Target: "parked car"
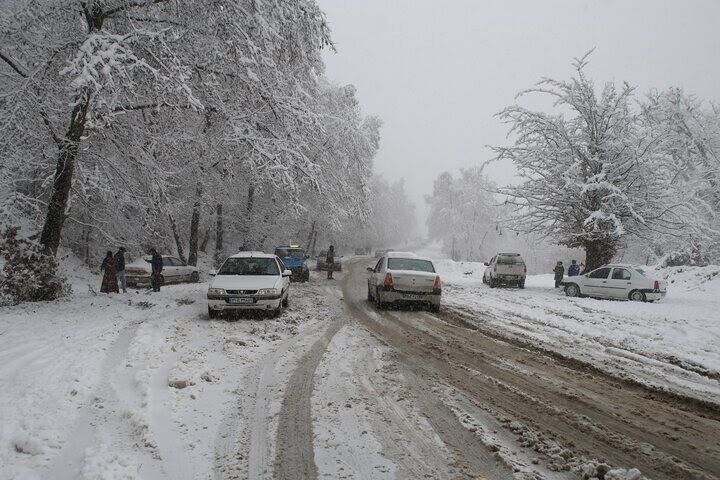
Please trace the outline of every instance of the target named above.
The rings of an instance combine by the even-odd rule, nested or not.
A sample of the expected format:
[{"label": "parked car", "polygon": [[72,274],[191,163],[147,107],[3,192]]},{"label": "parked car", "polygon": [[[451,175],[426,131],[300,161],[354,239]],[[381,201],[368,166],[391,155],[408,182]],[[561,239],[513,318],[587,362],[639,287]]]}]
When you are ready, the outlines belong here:
[{"label": "parked car", "polygon": [[650,302],[662,299],[666,295],[667,287],[667,282],[656,278],[648,271],[639,266],[624,264],[608,264],[580,276],[566,277],[561,284],[564,288],[567,296],[575,297],[584,296],[603,298]]},{"label": "parked car", "polygon": [[483,275],[483,283],[488,284],[491,288],[495,288],[501,285],[515,285],[522,289],[525,287],[527,269],[524,261],[522,257],[519,253],[499,253],[483,264],[487,267]]},{"label": "parked car", "polygon": [[442,285],[440,276],[435,272],[435,267],[430,259],[419,257],[413,253],[401,252],[389,252],[379,260],[374,267],[368,267],[368,301],[374,301],[378,308],[383,308],[388,305],[413,303],[426,305],[436,312],[440,311],[441,301]]},{"label": "parked car", "polygon": [[[327,255],[327,251],[321,251],[316,258],[316,269],[319,271],[329,269],[326,261]],[[341,257],[336,256],[335,258],[334,267],[333,271],[342,271],[342,266]]]},{"label": "parked car", "polygon": [[208,306],[208,314],[210,318],[216,318],[221,312],[243,310],[256,310],[272,312],[276,316],[280,315],[283,309],[289,305],[290,278],[293,273],[284,267],[283,263],[277,256],[260,252],[248,252],[237,253],[226,259],[217,271],[210,271],[211,278],[207,292]]},{"label": "parked car", "polygon": [[307,260],[309,257],[301,246],[296,244],[290,244],[292,245],[276,247],[274,251],[275,256],[281,259],[282,263],[292,272],[291,280],[305,282],[309,281],[309,268],[307,264]]},{"label": "parked car", "polygon": [[[199,271],[196,266],[188,265],[179,258],[172,256],[162,256],[163,262],[163,269],[161,275],[161,284],[188,282],[199,282]],[[128,286],[149,286],[151,283],[151,256],[144,256],[134,261],[127,264],[125,269],[127,282]]]}]

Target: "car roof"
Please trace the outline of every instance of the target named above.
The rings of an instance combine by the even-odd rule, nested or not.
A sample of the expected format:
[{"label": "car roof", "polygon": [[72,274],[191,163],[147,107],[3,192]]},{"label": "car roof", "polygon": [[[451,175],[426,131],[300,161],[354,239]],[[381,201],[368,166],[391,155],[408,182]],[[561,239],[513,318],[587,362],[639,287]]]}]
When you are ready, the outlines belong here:
[{"label": "car roof", "polygon": [[598,268],[607,267],[614,267],[633,268],[642,268],[642,266],[631,264],[615,263],[611,263],[613,264],[607,264],[600,267]]},{"label": "car roof", "polygon": [[499,252],[501,253],[497,253],[497,255],[510,256],[521,256],[521,254],[519,253],[505,253]]},{"label": "car roof", "polygon": [[259,258],[275,258],[275,255],[259,251],[240,251],[230,257],[231,258],[252,258],[250,257]]}]

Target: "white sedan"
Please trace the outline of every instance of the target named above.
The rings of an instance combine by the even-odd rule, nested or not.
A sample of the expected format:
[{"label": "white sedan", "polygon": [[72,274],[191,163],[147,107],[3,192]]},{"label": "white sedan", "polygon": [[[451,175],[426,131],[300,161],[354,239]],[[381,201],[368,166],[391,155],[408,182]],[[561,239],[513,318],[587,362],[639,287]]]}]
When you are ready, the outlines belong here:
[{"label": "white sedan", "polygon": [[274,255],[260,252],[239,252],[225,260],[219,270],[210,272],[211,279],[207,293],[208,305],[208,314],[210,318],[216,318],[221,312],[243,310],[258,310],[271,312],[276,316],[280,315],[289,302],[290,279],[292,272],[286,269],[280,259]]},{"label": "white sedan", "polygon": [[650,302],[662,299],[666,294],[667,282],[651,277],[649,273],[641,267],[624,264],[609,264],[594,270],[584,275],[565,277],[561,284],[565,289],[566,295],[571,297],[586,296],[599,298],[620,299],[646,302]]},{"label": "white sedan", "polygon": [[405,304],[410,303],[427,305],[435,312],[439,312],[441,304],[441,279],[437,274],[431,260],[419,257],[414,254],[405,252],[388,252],[376,263],[375,267],[368,267],[368,301],[374,301],[378,309],[393,304]]},{"label": "white sedan", "polygon": [[[163,255],[163,269],[161,273],[161,284],[185,282],[191,282],[195,283],[199,281],[199,271],[196,266],[188,265],[180,259],[176,257]],[[137,260],[127,264],[125,269],[127,282],[129,286],[142,286],[151,284],[151,256],[144,256]]]}]

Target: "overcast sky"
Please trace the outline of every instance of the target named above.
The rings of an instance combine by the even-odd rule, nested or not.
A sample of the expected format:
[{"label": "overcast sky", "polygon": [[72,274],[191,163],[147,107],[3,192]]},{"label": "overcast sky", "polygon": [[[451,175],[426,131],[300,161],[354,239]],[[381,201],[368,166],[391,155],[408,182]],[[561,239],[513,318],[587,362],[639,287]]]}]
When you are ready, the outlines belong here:
[{"label": "overcast sky", "polygon": [[[568,79],[572,72],[571,61],[595,46],[588,70],[597,83],[628,80],[642,91],[679,85],[703,98],[720,101],[720,0],[552,0],[317,0],[327,15],[338,53],[326,53],[327,76],[336,83],[354,83],[366,114],[378,115],[384,121],[380,151],[376,158],[376,170],[391,180],[404,178],[411,196],[419,205],[432,189],[432,182],[439,173],[479,164],[492,155],[485,146],[505,144],[507,129],[493,115],[514,101],[515,93],[534,84],[542,75]],[[514,171],[510,165],[498,165],[488,172],[497,183],[512,181]]]}]

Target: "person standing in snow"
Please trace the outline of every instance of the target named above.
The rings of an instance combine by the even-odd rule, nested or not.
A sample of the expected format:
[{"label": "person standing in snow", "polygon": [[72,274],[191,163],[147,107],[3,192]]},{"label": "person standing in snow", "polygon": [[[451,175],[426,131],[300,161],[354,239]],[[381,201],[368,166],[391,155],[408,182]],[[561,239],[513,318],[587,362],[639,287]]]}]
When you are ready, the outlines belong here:
[{"label": "person standing in snow", "polygon": [[117,270],[117,277],[120,284],[120,288],[122,288],[123,293],[127,293],[127,284],[125,272],[125,253],[126,251],[124,247],[120,247],[118,251],[115,255],[116,264]]},{"label": "person standing in snow", "polygon": [[161,255],[159,255],[155,248],[152,248],[151,251],[152,256],[151,261],[151,269],[152,267],[151,279],[152,287],[154,292],[159,292],[161,285],[161,274],[163,267],[163,261]]},{"label": "person standing in snow", "polygon": [[580,274],[580,266],[575,262],[577,261],[572,259],[571,264],[568,268],[568,276],[573,277],[571,276],[576,276]]},{"label": "person standing in snow", "polygon": [[562,261],[558,261],[553,271],[554,272],[555,288],[559,288],[562,281],[565,273],[565,269],[563,265]]},{"label": "person standing in snow", "polygon": [[334,246],[332,245],[331,244],[328,250],[326,258],[327,272],[327,279],[333,279],[334,261],[335,254],[334,251]]},{"label": "person standing in snow", "polygon": [[101,293],[118,293],[117,273],[116,262],[115,258],[113,256],[112,251],[107,251],[106,256],[101,265],[100,269],[103,273],[103,277],[101,285]]}]

